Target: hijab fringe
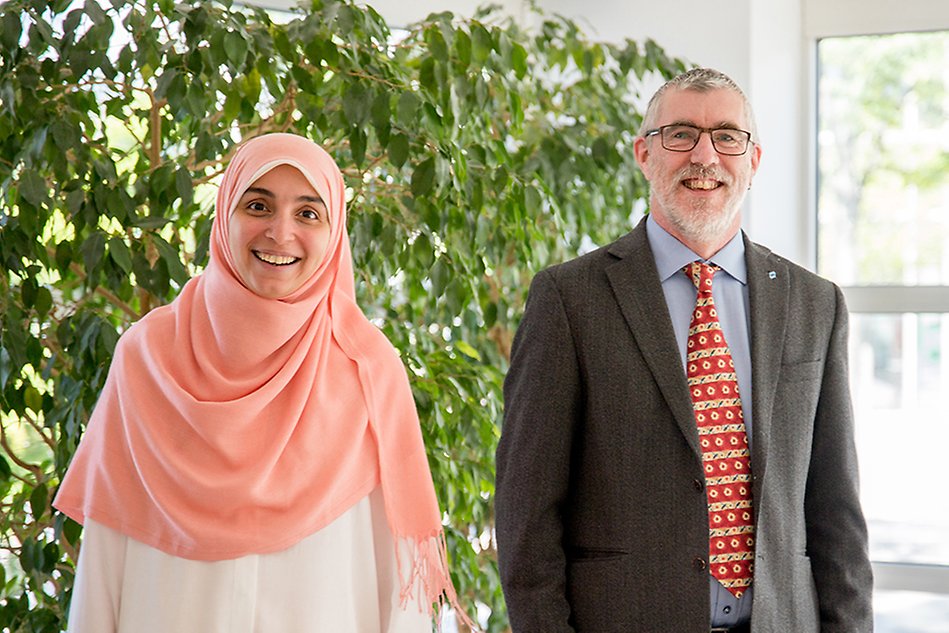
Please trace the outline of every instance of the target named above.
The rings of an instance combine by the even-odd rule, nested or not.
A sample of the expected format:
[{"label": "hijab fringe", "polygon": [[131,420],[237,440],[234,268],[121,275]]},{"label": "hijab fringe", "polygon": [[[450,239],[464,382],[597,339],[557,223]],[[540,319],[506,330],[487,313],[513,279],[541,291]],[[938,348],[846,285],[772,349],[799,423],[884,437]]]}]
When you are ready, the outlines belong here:
[{"label": "hijab fringe", "polygon": [[[395,549],[400,581],[400,608],[406,609],[410,600],[415,600],[420,611],[427,614],[435,620],[437,630],[441,632],[441,617],[444,609],[449,607],[453,610],[458,621],[473,631],[480,631],[460,605],[448,571],[446,538],[443,531],[439,531],[437,535],[425,537],[398,537]],[[411,561],[410,565],[404,566],[402,558],[403,552],[408,552]]]}]

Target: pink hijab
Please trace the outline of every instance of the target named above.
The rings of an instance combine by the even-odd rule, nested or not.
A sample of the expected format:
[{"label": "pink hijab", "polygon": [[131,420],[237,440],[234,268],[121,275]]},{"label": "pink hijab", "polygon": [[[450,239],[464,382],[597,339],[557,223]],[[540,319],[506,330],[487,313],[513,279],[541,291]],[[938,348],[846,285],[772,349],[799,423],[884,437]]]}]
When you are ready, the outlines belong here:
[{"label": "pink hijab", "polygon": [[[228,167],[218,192],[207,269],[187,283],[176,300],[149,313],[120,338],[105,386],[54,503],[59,510],[81,523],[88,517],[146,544],[181,558],[212,561],[283,550],[324,527],[381,484],[387,518],[399,551],[411,551],[413,561],[400,560],[403,606],[411,596],[424,605],[456,601],[447,568],[444,536],[415,406],[403,364],[394,348],[355,303],[352,259],[346,225],[344,179],[328,153],[307,139],[289,134],[269,134],[244,142]],[[292,295],[279,300],[262,298],[246,288],[236,271],[228,245],[228,220],[245,190],[266,172],[283,163],[297,168],[324,200],[330,215],[331,233],[324,259],[312,277]]]}]

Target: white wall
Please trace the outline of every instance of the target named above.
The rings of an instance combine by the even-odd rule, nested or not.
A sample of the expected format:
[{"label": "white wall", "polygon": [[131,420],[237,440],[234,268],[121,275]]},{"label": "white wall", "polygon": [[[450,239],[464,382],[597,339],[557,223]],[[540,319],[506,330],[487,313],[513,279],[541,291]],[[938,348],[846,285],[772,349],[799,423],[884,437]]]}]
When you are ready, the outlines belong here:
[{"label": "white wall", "polygon": [[833,35],[859,35],[949,29],[949,0],[801,0],[804,7],[804,32],[809,37],[816,38]]}]

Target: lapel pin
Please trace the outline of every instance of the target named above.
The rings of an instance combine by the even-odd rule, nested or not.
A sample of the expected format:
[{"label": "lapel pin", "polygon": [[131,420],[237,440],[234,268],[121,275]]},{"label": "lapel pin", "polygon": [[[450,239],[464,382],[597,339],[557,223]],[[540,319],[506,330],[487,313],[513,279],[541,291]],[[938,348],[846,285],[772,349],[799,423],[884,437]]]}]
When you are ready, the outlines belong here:
[{"label": "lapel pin", "polygon": [[771,279],[773,280],[777,278],[777,275],[775,271],[769,271],[768,275],[769,279]]}]

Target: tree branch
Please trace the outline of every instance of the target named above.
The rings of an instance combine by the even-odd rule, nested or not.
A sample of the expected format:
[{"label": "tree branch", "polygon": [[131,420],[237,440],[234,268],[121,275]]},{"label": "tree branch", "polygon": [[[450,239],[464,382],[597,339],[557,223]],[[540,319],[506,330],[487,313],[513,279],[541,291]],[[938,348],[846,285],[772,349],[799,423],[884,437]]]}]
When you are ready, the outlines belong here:
[{"label": "tree branch", "polygon": [[[0,446],[4,451],[17,466],[32,473],[36,478],[37,483],[42,479],[43,470],[41,466],[28,463],[20,458],[13,450],[9,444],[7,438],[5,426],[0,423]],[[33,485],[30,481],[22,480],[29,485]]]},{"label": "tree branch", "polygon": [[[136,320],[140,319],[142,315],[137,312],[129,305],[103,286],[98,285],[93,292],[105,298],[116,307],[123,311],[127,315]],[[80,265],[76,262],[70,263],[70,270],[82,279],[86,279],[87,275]]]},{"label": "tree branch", "polygon": [[27,422],[36,432],[47,446],[54,452],[56,451],[56,443],[54,439],[51,435],[47,435],[47,429],[38,423],[38,416],[33,412],[24,415],[24,418]]}]

